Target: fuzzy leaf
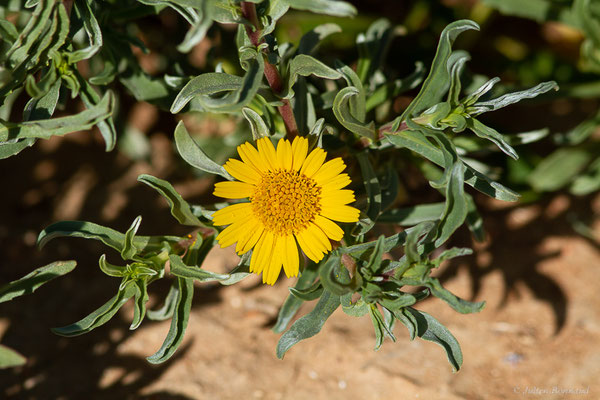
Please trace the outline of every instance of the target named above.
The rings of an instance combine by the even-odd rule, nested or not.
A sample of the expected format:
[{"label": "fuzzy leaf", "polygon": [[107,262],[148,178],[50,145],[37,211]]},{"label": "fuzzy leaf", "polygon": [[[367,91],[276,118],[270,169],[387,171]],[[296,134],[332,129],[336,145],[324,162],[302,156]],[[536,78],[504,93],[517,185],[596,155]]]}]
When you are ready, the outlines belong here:
[{"label": "fuzzy leaf", "polygon": [[83,319],[73,324],[58,328],[51,328],[52,332],[58,335],[69,337],[85,334],[109,321],[128,300],[135,295],[136,287],[134,284],[129,284],[106,303]]},{"label": "fuzzy leaf", "polygon": [[191,137],[187,130],[183,121],[180,121],[177,126],[174,135],[177,149],[182,158],[192,166],[206,172],[219,175],[229,180],[233,180],[233,177],[220,165],[211,160]]},{"label": "fuzzy leaf", "polygon": [[8,301],[23,295],[32,293],[38,289],[39,287],[53,279],[71,272],[76,266],[76,261],[58,261],[39,268],[33,271],[22,278],[11,282],[9,284],[5,285],[0,288],[0,303]]},{"label": "fuzzy leaf", "polygon": [[430,315],[422,311],[421,311],[409,307],[405,308],[413,315],[417,323],[417,330],[416,334],[423,339],[434,342],[444,348],[446,352],[448,360],[452,366],[454,371],[457,372],[460,368],[463,362],[462,353],[459,343],[446,327]]},{"label": "fuzzy leaf", "polygon": [[143,174],[138,177],[138,181],[146,184],[156,190],[166,199],[170,206],[171,213],[180,224],[190,226],[205,226],[192,212],[190,206],[181,196],[168,181],[162,180],[153,176],[145,174]]},{"label": "fuzzy leaf", "polygon": [[[280,333],[284,331],[289,323],[293,318],[304,301],[290,293],[279,311],[276,324],[272,328],[273,332]],[[318,275],[318,272],[316,268],[310,268],[306,267],[302,272],[294,288],[299,291],[309,288],[313,283]],[[311,262],[310,266],[315,266]]]},{"label": "fuzzy leaf", "polygon": [[314,309],[308,314],[297,320],[281,337],[278,343],[276,351],[277,357],[282,359],[287,351],[293,346],[300,341],[311,337],[319,333],[326,321],[340,305],[340,297],[324,290],[322,295]]},{"label": "fuzzy leaf", "polygon": [[172,318],[170,327],[166,337],[161,347],[156,353],[151,356],[147,357],[148,361],[153,364],[161,363],[169,359],[174,353],[181,343],[187,326],[193,297],[194,288],[192,279],[178,278],[177,279],[179,289],[177,295],[175,310]]}]

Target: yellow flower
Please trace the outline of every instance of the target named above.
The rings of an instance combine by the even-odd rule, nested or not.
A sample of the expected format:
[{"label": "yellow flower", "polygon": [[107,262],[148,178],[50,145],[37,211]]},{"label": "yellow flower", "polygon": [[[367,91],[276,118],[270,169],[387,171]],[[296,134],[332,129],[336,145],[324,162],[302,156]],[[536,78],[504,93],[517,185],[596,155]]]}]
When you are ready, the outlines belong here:
[{"label": "yellow flower", "polygon": [[214,195],[231,199],[249,198],[249,202],[233,204],[213,213],[213,223],[217,226],[229,225],[216,237],[221,247],[227,247],[237,242],[236,252],[241,255],[254,248],[250,264],[250,271],[258,274],[263,273],[263,283],[274,284],[283,268],[287,277],[297,276],[299,271],[299,255],[298,244],[308,258],[318,263],[332,248],[330,240],[340,241],[344,232],[335,222],[357,222],[360,210],[347,205],[355,200],[353,190],[343,189],[352,182],[345,172],[345,165],[341,158],[336,158],[324,163],[327,154],[322,148],[316,148],[308,155],[308,140],[302,137],[296,137],[291,144],[288,140],[280,139],[276,150],[269,138],[262,138],[257,141],[258,150],[248,142],[237,147],[242,161],[230,158],[223,167],[238,181],[220,182],[215,185]]}]

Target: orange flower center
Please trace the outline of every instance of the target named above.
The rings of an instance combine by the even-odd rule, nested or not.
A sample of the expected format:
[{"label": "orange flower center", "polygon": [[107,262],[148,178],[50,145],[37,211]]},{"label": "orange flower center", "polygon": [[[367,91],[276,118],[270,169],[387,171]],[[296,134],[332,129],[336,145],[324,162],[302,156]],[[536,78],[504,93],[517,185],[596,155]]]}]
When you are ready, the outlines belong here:
[{"label": "orange flower center", "polygon": [[251,198],[253,212],[263,224],[267,230],[279,235],[295,234],[305,229],[308,225],[321,210],[320,201],[321,189],[314,180],[294,171],[280,169],[264,174],[260,183],[256,185],[256,188]]}]

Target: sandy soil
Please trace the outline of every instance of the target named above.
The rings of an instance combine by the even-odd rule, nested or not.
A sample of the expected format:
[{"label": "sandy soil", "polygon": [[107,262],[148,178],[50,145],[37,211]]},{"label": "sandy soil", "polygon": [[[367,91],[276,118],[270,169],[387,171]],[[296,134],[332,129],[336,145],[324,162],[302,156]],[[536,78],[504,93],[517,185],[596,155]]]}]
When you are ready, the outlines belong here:
[{"label": "sandy soil", "polygon": [[[319,335],[295,346],[282,361],[274,357],[278,335],[269,330],[293,280],[281,280],[273,287],[261,286],[255,276],[234,287],[204,285],[196,291],[192,315],[182,347],[169,362],[155,367],[144,360],[160,346],[170,324],[146,321],[135,333],[128,330],[133,309],[128,304],[111,322],[87,335],[68,339],[55,336],[48,329],[76,321],[111,297],[119,283],[98,271],[97,259],[106,249],[93,242],[76,239],[52,241],[42,253],[35,249],[35,238],[41,227],[59,219],[86,219],[124,230],[138,213],[144,217],[141,234],[171,233],[182,234],[186,231],[175,224],[160,196],[134,180],[142,172],[173,180],[186,199],[202,202],[211,182],[180,172],[168,138],[155,127],[150,138],[151,162],[134,162],[117,153],[103,153],[97,135],[83,133],[43,142],[19,156],[0,163],[5,190],[0,199],[0,283],[15,279],[35,268],[58,259],[76,259],[80,263],[73,273],[0,308],[0,342],[28,356],[27,366],[0,372],[0,397],[12,399],[142,399],[165,400],[204,399],[548,399],[600,399],[600,299],[596,285],[600,280],[600,247],[574,233],[568,218],[575,213],[582,221],[592,221],[592,214],[600,215],[600,196],[575,199],[560,194],[533,206],[515,207],[482,200],[489,241],[475,245],[476,253],[443,266],[437,273],[449,289],[464,298],[487,301],[487,306],[479,315],[460,315],[435,298],[421,303],[419,307],[445,323],[461,343],[464,354],[463,370],[453,374],[440,347],[417,339],[411,343],[403,326],[396,327],[397,343],[386,342],[378,352],[373,351],[374,333],[368,316],[356,319],[336,311]],[[237,261],[229,250],[213,252],[207,266],[216,270],[227,269]],[[167,292],[168,284],[152,287],[153,303]],[[453,245],[471,245],[467,232],[461,231]],[[594,224],[594,233],[600,238],[600,224]],[[313,304],[306,304],[301,313],[308,311]]]}]

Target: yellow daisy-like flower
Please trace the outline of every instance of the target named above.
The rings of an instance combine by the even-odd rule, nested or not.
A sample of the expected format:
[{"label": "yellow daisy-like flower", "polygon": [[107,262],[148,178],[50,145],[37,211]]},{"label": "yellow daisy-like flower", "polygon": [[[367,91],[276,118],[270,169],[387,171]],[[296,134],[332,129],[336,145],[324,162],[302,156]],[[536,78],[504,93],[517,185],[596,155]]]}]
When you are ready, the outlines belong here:
[{"label": "yellow daisy-like flower", "polygon": [[230,158],[223,167],[238,181],[220,182],[215,185],[214,195],[231,199],[249,198],[249,202],[233,204],[213,213],[213,223],[217,226],[229,225],[216,237],[221,247],[227,247],[237,242],[236,252],[241,255],[254,248],[250,264],[250,271],[258,274],[263,273],[263,283],[274,284],[283,268],[287,277],[297,276],[299,271],[299,246],[309,259],[319,262],[332,248],[330,240],[340,241],[344,232],[335,222],[358,222],[359,210],[346,205],[355,201],[353,190],[342,189],[351,183],[349,176],[343,172],[345,165],[340,157],[325,162],[326,152],[320,148],[316,148],[308,155],[308,140],[302,137],[296,137],[291,144],[288,140],[280,139],[276,149],[269,138],[262,138],[257,141],[258,150],[248,142],[241,145],[237,149],[242,161]]}]

